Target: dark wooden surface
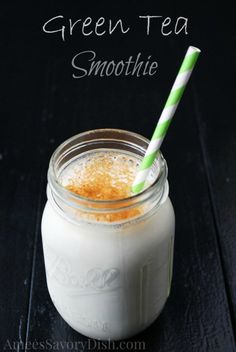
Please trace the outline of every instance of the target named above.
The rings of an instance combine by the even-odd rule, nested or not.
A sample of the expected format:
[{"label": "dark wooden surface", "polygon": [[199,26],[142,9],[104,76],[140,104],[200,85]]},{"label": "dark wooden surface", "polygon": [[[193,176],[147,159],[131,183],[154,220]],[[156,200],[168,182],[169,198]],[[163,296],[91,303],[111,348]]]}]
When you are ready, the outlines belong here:
[{"label": "dark wooden surface", "polygon": [[[64,322],[53,306],[46,288],[40,229],[41,214],[46,200],[46,175],[49,158],[56,146],[70,136],[88,129],[109,127],[129,129],[150,137],[184,53],[189,44],[199,46],[202,50],[201,58],[178,110],[163,147],[169,168],[170,195],[176,211],[176,234],[173,281],[171,295],[162,314],[151,327],[130,341],[145,341],[145,351],[208,351],[235,352],[236,316],[236,146],[235,85],[236,32],[228,4],[219,6],[214,2],[184,4],[170,0],[161,5],[130,1],[130,8],[117,2],[109,6],[98,3],[85,4],[72,1],[66,5],[59,1],[48,1],[43,4],[12,2],[1,4],[1,62],[0,69],[1,85],[0,108],[0,301],[0,352],[19,341],[26,351],[26,342],[89,341],[85,337],[77,333]],[[139,52],[146,56],[151,54],[157,57],[160,67],[158,76],[146,78],[122,77],[72,79],[70,60],[78,51],[93,49],[103,59],[124,59]],[[59,14],[74,18],[90,16],[120,17],[125,18],[136,29],[132,33],[122,38],[118,35],[99,39],[94,37],[84,38],[79,34],[62,43],[57,36],[48,36],[42,32],[42,25],[48,19]],[[189,36],[178,36],[162,37],[159,32],[154,32],[147,38],[135,25],[137,16],[145,14],[189,17]],[[64,351],[69,349],[62,346],[56,350]],[[88,345],[82,350],[89,350]]]}]

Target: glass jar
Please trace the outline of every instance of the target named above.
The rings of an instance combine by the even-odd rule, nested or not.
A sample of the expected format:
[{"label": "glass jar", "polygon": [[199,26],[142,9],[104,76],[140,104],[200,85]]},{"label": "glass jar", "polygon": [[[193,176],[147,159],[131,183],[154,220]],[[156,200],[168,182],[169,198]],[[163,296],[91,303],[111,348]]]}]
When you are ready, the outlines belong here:
[{"label": "glass jar", "polygon": [[[169,294],[172,275],[173,249],[175,222],[173,207],[168,196],[167,165],[161,153],[154,164],[152,172],[158,172],[155,182],[139,194],[122,200],[103,201],[84,198],[69,191],[60,184],[59,179],[62,172],[75,158],[89,151],[102,150],[115,150],[119,152],[127,152],[141,160],[150,141],[140,135],[128,131],[112,129],[100,129],[79,134],[67,140],[58,147],[51,158],[48,172],[47,203],[44,210],[42,221],[42,239],[48,289],[52,300],[59,313],[71,327],[88,337],[105,340],[117,340],[131,337],[147,327],[155,320],[162,310]],[[130,216],[111,217],[115,214],[125,214],[131,210],[141,208],[143,212],[129,212]]]}]

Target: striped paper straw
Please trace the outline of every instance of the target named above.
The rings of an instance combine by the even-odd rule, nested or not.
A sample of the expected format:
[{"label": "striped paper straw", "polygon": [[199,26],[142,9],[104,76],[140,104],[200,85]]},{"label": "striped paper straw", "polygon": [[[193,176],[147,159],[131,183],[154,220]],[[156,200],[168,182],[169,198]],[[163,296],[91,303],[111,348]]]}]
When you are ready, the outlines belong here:
[{"label": "striped paper straw", "polygon": [[179,103],[196,62],[201,51],[197,47],[190,46],[187,51],[181,66],[179,72],[173,85],[163,110],[151,140],[147,149],[144,157],[139,167],[139,169],[132,186],[132,193],[138,193],[143,190],[146,181],[150,170],[154,161],[158,155],[158,151],[164,139],[175,112]]}]

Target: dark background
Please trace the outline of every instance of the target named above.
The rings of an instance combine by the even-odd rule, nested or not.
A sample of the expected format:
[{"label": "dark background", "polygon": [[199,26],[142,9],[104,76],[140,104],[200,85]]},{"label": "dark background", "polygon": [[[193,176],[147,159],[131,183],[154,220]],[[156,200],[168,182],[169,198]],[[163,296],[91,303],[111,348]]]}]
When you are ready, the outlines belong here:
[{"label": "dark background", "polygon": [[[130,1],[125,3],[114,1],[107,2],[57,1],[2,1],[0,7],[1,24],[0,41],[1,54],[0,77],[0,297],[0,351],[6,349],[15,342],[52,341],[87,341],[87,339],[70,328],[57,313],[49,297],[46,286],[42,250],[40,228],[41,217],[46,198],[46,174],[50,155],[57,146],[68,137],[89,129],[108,127],[128,129],[150,137],[188,45],[194,45],[202,48],[202,54],[178,110],[162,149],[169,166],[170,195],[176,211],[176,235],[173,282],[171,295],[162,314],[150,328],[132,340],[145,341],[146,351],[219,351],[230,352],[235,351],[236,315],[236,165],[235,161],[236,147],[235,86],[236,29],[233,11],[228,2],[218,3],[211,1],[185,3],[181,1]],[[71,58],[82,50],[95,50],[98,59],[119,61],[141,52],[144,58],[151,54],[159,63],[158,75],[150,77],[88,77],[76,80],[72,78]],[[83,37],[79,31],[62,43],[59,34],[51,35],[43,33],[42,26],[49,18],[63,14],[68,25],[68,18],[76,19],[90,16],[96,19],[101,16],[114,19],[122,18],[133,29],[126,35],[115,34],[101,37]],[[188,35],[172,35],[165,37],[160,34],[160,21],[153,24],[149,38],[137,17],[146,14],[169,16],[174,20],[179,16],[189,17]]]}]

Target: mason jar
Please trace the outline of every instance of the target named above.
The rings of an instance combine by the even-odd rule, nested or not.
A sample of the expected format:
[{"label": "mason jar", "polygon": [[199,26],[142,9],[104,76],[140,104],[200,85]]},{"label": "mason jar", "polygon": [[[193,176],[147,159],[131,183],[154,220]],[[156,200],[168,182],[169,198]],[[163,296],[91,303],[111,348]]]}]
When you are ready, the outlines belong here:
[{"label": "mason jar", "polygon": [[[67,140],[58,147],[51,157],[48,173],[47,200],[42,219],[42,238],[48,290],[54,305],[65,321],[77,331],[91,338],[106,340],[117,340],[131,337],[149,326],[158,316],[162,310],[169,295],[172,275],[173,251],[175,224],[174,210],[168,196],[169,190],[167,179],[167,165],[161,153],[153,165],[152,171],[155,175],[155,181],[139,194],[123,199],[106,201],[87,199],[64,188],[60,181],[61,174],[73,162],[82,155],[100,150],[111,150],[123,154],[127,153],[140,161],[144,156],[149,140],[138,134],[124,130],[108,129],[98,129],[79,134]],[[137,213],[135,209],[143,209]]]}]

